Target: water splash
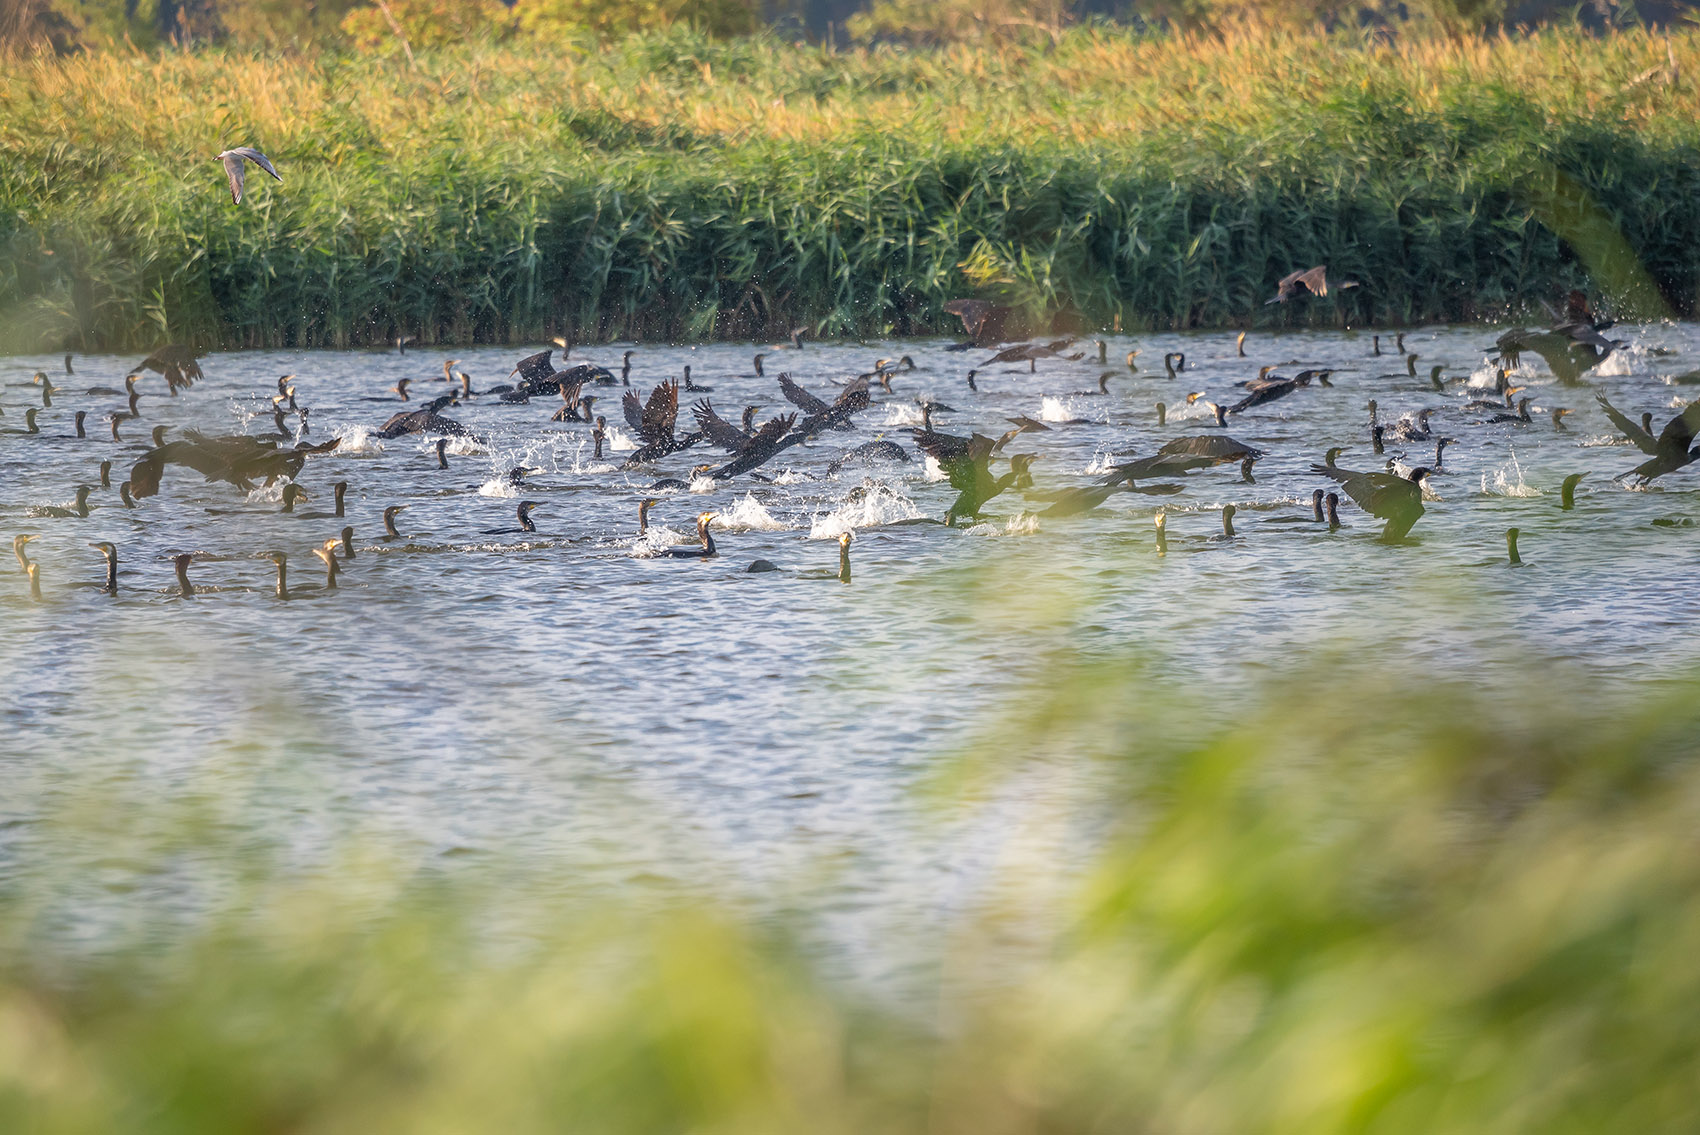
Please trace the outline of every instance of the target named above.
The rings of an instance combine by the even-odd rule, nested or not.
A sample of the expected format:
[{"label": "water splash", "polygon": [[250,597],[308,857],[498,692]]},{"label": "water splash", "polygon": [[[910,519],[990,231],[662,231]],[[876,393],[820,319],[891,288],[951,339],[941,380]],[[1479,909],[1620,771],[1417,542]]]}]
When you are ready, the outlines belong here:
[{"label": "water splash", "polygon": [[1520,498],[1533,497],[1543,495],[1541,490],[1527,484],[1521,466],[1513,448],[1510,462],[1482,475],[1480,492],[1484,495]]},{"label": "water splash", "polygon": [[887,427],[914,426],[922,424],[924,416],[920,407],[912,403],[896,402],[885,402],[886,415],[882,424]]},{"label": "water splash", "polygon": [[725,531],[782,531],[790,527],[773,516],[763,504],[755,499],[753,493],[747,493],[743,499],[716,514],[715,528]]},{"label": "water splash", "polygon": [[817,514],[812,518],[809,539],[835,539],[846,531],[892,523],[896,521],[919,518],[924,515],[901,489],[881,481],[865,481],[844,504],[825,514]]},{"label": "water splash", "polygon": [[372,429],[361,425],[350,425],[339,428],[334,435],[340,440],[335,450],[331,451],[331,456],[367,456],[385,453],[385,446],[382,439],[374,437]]}]

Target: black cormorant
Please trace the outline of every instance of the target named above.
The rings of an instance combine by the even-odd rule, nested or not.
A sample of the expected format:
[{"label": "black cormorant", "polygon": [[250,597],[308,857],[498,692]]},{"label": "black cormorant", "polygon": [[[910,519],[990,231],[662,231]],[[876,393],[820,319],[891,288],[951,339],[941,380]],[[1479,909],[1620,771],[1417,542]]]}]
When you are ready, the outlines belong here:
[{"label": "black cormorant", "polygon": [[1561,484],[1561,500],[1560,504],[1561,510],[1570,511],[1574,506],[1574,494],[1577,484],[1586,474],[1585,472],[1572,474],[1566,477]]},{"label": "black cormorant", "polygon": [[518,501],[517,510],[519,529],[502,529],[484,530],[483,534],[491,535],[525,533],[531,533],[536,531],[536,527],[529,514],[535,507],[540,507],[542,502],[527,500]]},{"label": "black cormorant", "polygon": [[[1266,302],[1266,305],[1286,302],[1293,299],[1309,296],[1325,297],[1328,293],[1328,284],[1326,278],[1326,265],[1295,271],[1278,280],[1277,296]],[[1336,291],[1358,286],[1356,281],[1345,281],[1335,285]]]},{"label": "black cormorant", "polygon": [[188,567],[195,557],[190,553],[180,553],[171,557],[179,584],[179,594],[185,598],[192,598],[195,594],[195,589],[188,575]]},{"label": "black cormorant", "polygon": [[386,539],[393,539],[400,538],[402,534],[398,530],[395,523],[395,516],[410,506],[404,505],[392,505],[385,508],[382,517],[386,532]]},{"label": "black cormorant", "polygon": [[54,518],[88,518],[90,511],[87,499],[93,488],[87,485],[79,485],[76,490],[74,504],[68,507],[52,506],[41,506],[28,510],[31,516]]},{"label": "black cormorant", "polygon": [[1430,469],[1419,467],[1411,471],[1409,479],[1387,472],[1356,472],[1314,463],[1310,471],[1328,477],[1340,483],[1347,495],[1364,510],[1385,521],[1383,539],[1392,540],[1404,537],[1424,512],[1422,501],[1422,481],[1429,475]]},{"label": "black cormorant", "polygon": [[717,552],[709,527],[716,516],[712,513],[704,512],[697,517],[697,529],[699,545],[686,545],[672,546],[662,549],[661,555],[673,558],[705,558],[715,556]]},{"label": "black cormorant", "polygon": [[118,559],[116,546],[108,542],[93,542],[88,545],[101,552],[105,558],[106,566],[106,579],[103,589],[110,594],[116,595],[118,591]]}]

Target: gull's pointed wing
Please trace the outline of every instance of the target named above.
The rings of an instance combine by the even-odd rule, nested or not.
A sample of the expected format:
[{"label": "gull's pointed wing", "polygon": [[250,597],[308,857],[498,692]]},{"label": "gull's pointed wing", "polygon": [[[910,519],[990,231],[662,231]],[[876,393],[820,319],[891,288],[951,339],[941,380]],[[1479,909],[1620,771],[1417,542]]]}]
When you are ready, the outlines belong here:
[{"label": "gull's pointed wing", "polygon": [[239,204],[241,200],[245,181],[245,170],[243,160],[235,151],[228,151],[221,155],[221,162],[227,175],[234,204]]},{"label": "gull's pointed wing", "polygon": [[233,149],[230,153],[236,154],[253,162],[270,175],[281,183],[283,180],[265,154],[252,147],[243,146]]}]

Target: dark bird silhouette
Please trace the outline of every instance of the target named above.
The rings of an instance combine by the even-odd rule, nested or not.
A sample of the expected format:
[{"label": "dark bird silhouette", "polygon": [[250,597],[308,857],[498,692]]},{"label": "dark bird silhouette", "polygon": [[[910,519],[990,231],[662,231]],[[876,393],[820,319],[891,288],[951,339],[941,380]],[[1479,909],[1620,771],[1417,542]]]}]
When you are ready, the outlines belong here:
[{"label": "dark bird silhouette", "polygon": [[[735,455],[733,459],[710,473],[714,479],[725,480],[755,469],[768,461],[785,447],[785,440],[793,431],[797,417],[795,413],[770,419],[754,432],[746,434],[714,413],[710,404],[705,399],[694,408],[693,412],[702,434]],[[734,434],[738,440],[734,449]]]},{"label": "dark bird silhouette", "polygon": [[1624,479],[1632,476],[1638,478],[1638,483],[1644,485],[1659,477],[1700,460],[1700,447],[1694,446],[1696,428],[1700,428],[1700,402],[1696,402],[1671,418],[1655,440],[1650,459],[1616,479]]},{"label": "dark bird silhouette", "polygon": [[526,500],[522,500],[517,503],[517,517],[519,525],[518,529],[509,528],[485,530],[482,534],[493,535],[532,533],[536,531],[536,527],[530,516],[531,510],[541,506],[541,502]]},{"label": "dark bird silhouette", "polygon": [[[1326,277],[1326,265],[1321,265],[1305,270],[1293,272],[1279,280],[1277,294],[1273,299],[1266,301],[1266,305],[1286,302],[1290,300],[1309,296],[1324,297],[1328,294],[1328,285]],[[1357,281],[1345,281],[1335,285],[1336,291],[1358,286]]]},{"label": "dark bird silhouette", "polygon": [[674,433],[677,414],[678,383],[665,380],[652,390],[646,403],[640,403],[636,393],[628,390],[623,396],[622,407],[628,424],[644,443],[624,463],[625,468],[650,463],[695,444],[702,437],[700,433],[677,438]]},{"label": "dark bird silhouette", "polygon": [[718,555],[709,527],[715,517],[714,513],[704,512],[697,517],[698,544],[670,546],[662,550],[661,555],[671,558],[706,558]]},{"label": "dark bird silhouette", "polygon": [[1648,427],[1650,415],[1644,416],[1642,425],[1638,425],[1615,408],[1603,393],[1596,393],[1596,401],[1616,428],[1621,432],[1641,451],[1649,455],[1656,455],[1659,451],[1658,440],[1653,436]]},{"label": "dark bird silhouette", "polygon": [[1017,454],[1010,458],[1010,470],[1001,476],[992,476],[989,466],[995,443],[979,434],[967,440],[930,431],[915,431],[916,444],[938,463],[959,495],[947,511],[944,523],[952,527],[957,519],[977,517],[986,503],[1025,478],[1035,455]]},{"label": "dark bird silhouette", "polygon": [[1014,307],[978,299],[954,299],[943,304],[944,311],[960,317],[969,340],[952,348],[959,350],[991,346],[1027,337],[1026,322]]},{"label": "dark bird silhouette", "polygon": [[150,370],[163,375],[178,374],[180,383],[187,384],[205,377],[197,360],[206,355],[205,350],[199,351],[184,344],[168,344],[157,349],[139,364],[132,373]]},{"label": "dark bird silhouette", "polygon": [[1387,472],[1359,472],[1313,463],[1311,471],[1339,482],[1347,495],[1365,511],[1384,521],[1383,540],[1396,540],[1405,536],[1423,514],[1422,482],[1431,471],[1421,467],[1412,470],[1409,479]]}]

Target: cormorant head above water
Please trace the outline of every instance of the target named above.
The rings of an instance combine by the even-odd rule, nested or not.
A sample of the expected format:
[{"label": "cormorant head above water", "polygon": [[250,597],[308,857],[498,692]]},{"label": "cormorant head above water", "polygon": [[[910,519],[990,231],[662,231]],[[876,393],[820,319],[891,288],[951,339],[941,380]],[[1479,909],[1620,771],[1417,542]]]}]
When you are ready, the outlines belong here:
[{"label": "cormorant head above water", "polygon": [[180,594],[184,597],[194,597],[195,589],[188,576],[188,567],[194,558],[193,553],[180,553],[170,557],[174,565],[179,585]]},{"label": "cormorant head above water", "polygon": [[292,482],[283,486],[281,511],[287,513],[293,512],[296,501],[306,501],[311,499],[304,489]]},{"label": "cormorant head above water", "polygon": [[101,552],[105,558],[107,571],[106,582],[103,589],[112,594],[118,594],[118,582],[117,578],[118,566],[117,548],[109,542],[93,542],[88,545]]},{"label": "cormorant head above water", "polygon": [[714,556],[717,552],[709,527],[716,515],[707,511],[697,516],[697,530],[699,542],[698,546],[672,546],[663,550],[663,555],[673,558],[704,558]]},{"label": "cormorant head above water", "polygon": [[382,519],[386,530],[387,538],[399,538],[401,534],[395,524],[395,515],[409,507],[406,505],[392,505],[385,508]]},{"label": "cormorant head above water", "polygon": [[645,535],[648,529],[648,514],[651,508],[660,503],[658,498],[649,497],[640,501],[638,519],[640,536]]},{"label": "cormorant head above water", "polygon": [[[325,564],[327,571],[327,577],[325,587],[328,591],[337,587],[336,579],[339,569],[337,559],[332,551],[324,547],[315,547],[312,552]],[[334,547],[334,540],[331,545]]]},{"label": "cormorant head above water", "polygon": [[38,539],[38,534],[22,534],[14,537],[13,546],[15,555],[21,571],[27,571],[31,561],[25,549],[28,543]]}]

